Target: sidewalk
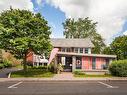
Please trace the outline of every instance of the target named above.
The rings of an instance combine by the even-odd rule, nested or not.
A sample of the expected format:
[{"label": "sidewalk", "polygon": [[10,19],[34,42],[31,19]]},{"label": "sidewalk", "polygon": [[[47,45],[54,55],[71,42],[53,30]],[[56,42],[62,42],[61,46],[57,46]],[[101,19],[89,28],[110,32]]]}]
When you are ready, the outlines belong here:
[{"label": "sidewalk", "polygon": [[50,78],[0,78],[0,82],[11,81],[25,81],[29,82],[44,81],[48,81],[46,82],[50,81],[54,82],[59,81],[63,82],[61,81],[67,81],[65,82],[70,81],[127,81],[127,77],[117,77],[107,78],[109,77],[105,78],[92,78],[88,77],[90,78],[86,77],[88,78],[83,77],[85,78],[80,78],[74,77],[72,73],[64,73],[60,74],[56,74],[54,77]]}]

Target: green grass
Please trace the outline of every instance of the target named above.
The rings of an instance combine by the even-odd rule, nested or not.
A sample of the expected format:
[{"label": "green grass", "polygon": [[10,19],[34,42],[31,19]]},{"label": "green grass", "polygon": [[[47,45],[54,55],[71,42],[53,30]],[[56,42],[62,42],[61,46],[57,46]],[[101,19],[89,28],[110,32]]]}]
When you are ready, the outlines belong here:
[{"label": "green grass", "polygon": [[11,73],[11,78],[15,78],[28,77],[38,78],[45,77],[52,77],[55,75],[53,73],[45,70],[39,69],[29,69],[25,72],[22,70],[14,72]]},{"label": "green grass", "polygon": [[88,77],[93,78],[102,78],[107,77],[111,77],[113,76],[109,74],[103,75],[94,75],[82,74],[83,75],[74,74],[74,78],[75,77],[87,78],[86,77],[90,78]]},{"label": "green grass", "polygon": [[15,67],[19,69],[23,69],[23,66],[20,64],[16,65]]}]

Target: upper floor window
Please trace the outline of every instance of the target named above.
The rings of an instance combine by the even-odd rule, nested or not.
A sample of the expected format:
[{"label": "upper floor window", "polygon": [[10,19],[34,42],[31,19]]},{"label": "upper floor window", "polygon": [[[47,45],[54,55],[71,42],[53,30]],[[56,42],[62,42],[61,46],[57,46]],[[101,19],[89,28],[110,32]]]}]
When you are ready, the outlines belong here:
[{"label": "upper floor window", "polygon": [[83,48],[80,48],[80,53],[83,53]]},{"label": "upper floor window", "polygon": [[67,48],[67,52],[71,52],[71,48]]},{"label": "upper floor window", "polygon": [[85,53],[88,53],[89,51],[88,52],[89,48],[85,48]]},{"label": "upper floor window", "polygon": [[61,48],[62,53],[63,52],[66,52],[66,49],[65,48]]},{"label": "upper floor window", "polygon": [[78,48],[75,48],[74,51],[76,53],[78,53]]}]

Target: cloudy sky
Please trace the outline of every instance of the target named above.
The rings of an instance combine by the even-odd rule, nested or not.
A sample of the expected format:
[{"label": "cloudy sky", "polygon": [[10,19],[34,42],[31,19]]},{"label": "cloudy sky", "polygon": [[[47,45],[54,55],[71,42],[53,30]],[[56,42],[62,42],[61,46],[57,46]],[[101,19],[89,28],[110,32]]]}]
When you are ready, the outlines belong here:
[{"label": "cloudy sky", "polygon": [[116,36],[123,35],[127,35],[127,0],[0,0],[0,12],[7,9],[11,6],[14,8],[27,9],[28,9],[36,13],[36,12],[40,12],[45,18],[47,21],[48,19],[49,24],[52,28],[51,27],[52,33],[52,37],[63,37],[63,29],[62,22],[64,22],[66,18],[74,18],[76,19],[80,17],[81,18],[90,17],[93,21],[98,22],[97,31],[98,33],[102,35],[102,36],[106,41],[106,43],[110,43]]}]

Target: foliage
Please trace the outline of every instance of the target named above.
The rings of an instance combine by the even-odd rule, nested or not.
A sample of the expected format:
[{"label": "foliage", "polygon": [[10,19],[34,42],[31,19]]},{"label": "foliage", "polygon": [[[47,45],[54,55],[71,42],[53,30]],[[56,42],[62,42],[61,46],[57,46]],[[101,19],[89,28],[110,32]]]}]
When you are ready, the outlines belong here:
[{"label": "foliage", "polygon": [[51,34],[50,29],[46,20],[42,17],[40,13],[35,14],[27,10],[23,10],[15,9],[10,8],[10,10],[3,11],[0,15],[0,48],[4,49],[4,50],[8,51],[13,54],[16,58],[23,59],[24,66],[24,70],[26,70],[26,56],[29,49],[32,49],[35,53],[40,54],[44,53],[48,54],[51,49],[51,47],[49,39],[49,35]]},{"label": "foliage", "polygon": [[32,69],[39,69],[48,70],[48,66],[36,66],[32,67]]},{"label": "foliage", "polygon": [[113,53],[117,55],[117,59],[127,59],[127,36],[118,36],[120,37],[116,37],[113,42],[112,42],[110,46],[112,51],[113,51]]},{"label": "foliage", "polygon": [[85,73],[81,71],[76,70],[75,72],[74,70],[74,74],[77,75],[85,75]]},{"label": "foliage", "polygon": [[48,66],[48,70],[51,72],[56,73],[55,66],[54,62],[50,63]]},{"label": "foliage", "polygon": [[105,54],[110,54],[108,55],[113,54],[113,52],[110,47],[109,45],[108,47],[106,47],[104,48],[102,53]]},{"label": "foliage", "polygon": [[0,63],[2,63],[3,62],[2,51],[0,48]]},{"label": "foliage", "polygon": [[82,19],[84,18],[79,18],[79,19],[75,21],[74,19],[66,19],[66,20],[63,24],[64,30],[64,34],[66,38],[88,38],[86,37],[90,38],[94,45],[95,46],[93,50],[91,51],[94,53],[100,53],[105,45],[101,36],[101,35],[96,32],[96,27],[97,23],[95,21],[95,23],[87,17],[88,18]]},{"label": "foliage", "polygon": [[0,69],[4,68],[4,64],[0,63]]},{"label": "foliage", "polygon": [[13,55],[8,52],[5,52],[4,49],[2,55],[3,53],[3,60],[8,60],[13,64],[11,65],[16,66],[20,64],[21,64],[21,60],[16,59]]},{"label": "foliage", "polygon": [[117,76],[123,77],[127,77],[127,60],[117,60],[119,61],[114,61],[110,64],[112,65],[109,65],[109,71],[110,71],[112,75]]},{"label": "foliage", "polygon": [[12,72],[11,75],[12,78],[17,77],[52,77],[55,75],[53,73],[43,69],[31,69],[29,68],[25,73],[23,70]]},{"label": "foliage", "polygon": [[3,64],[5,68],[12,67],[12,65],[11,61],[10,61],[6,59],[4,59],[3,62]]},{"label": "foliage", "polygon": [[57,66],[57,72],[58,74],[62,72],[63,70],[63,66],[60,62]]}]

